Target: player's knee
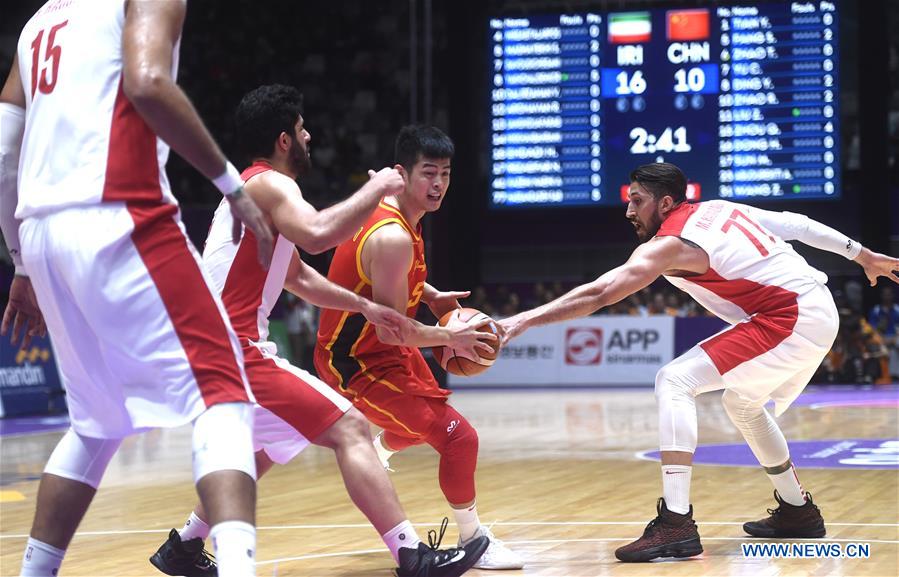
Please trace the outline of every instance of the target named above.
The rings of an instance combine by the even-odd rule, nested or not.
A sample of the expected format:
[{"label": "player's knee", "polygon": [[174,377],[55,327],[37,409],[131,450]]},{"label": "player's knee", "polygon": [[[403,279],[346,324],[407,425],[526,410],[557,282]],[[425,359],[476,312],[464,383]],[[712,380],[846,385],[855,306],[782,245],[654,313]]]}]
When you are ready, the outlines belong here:
[{"label": "player's knee", "polygon": [[479,447],[479,438],[476,429],[464,418],[461,415],[450,420],[446,428],[446,433],[450,444],[460,450],[470,453],[477,454]]},{"label": "player's knee", "polygon": [[43,472],[86,484],[96,489],[99,484],[108,465],[121,443],[121,439],[101,439],[81,436],[70,428],[57,445],[50,457]]},{"label": "player's knee", "polygon": [[352,407],[327,429],[313,440],[314,444],[337,450],[341,447],[362,443],[371,444],[372,440],[369,422],[360,411]]},{"label": "player's knee", "polygon": [[669,363],[661,368],[656,374],[655,385],[655,395],[657,399],[666,399],[682,395],[696,396],[692,388],[684,377],[683,370],[675,363]]},{"label": "player's knee", "polygon": [[761,415],[761,408],[754,410],[750,403],[744,399],[737,393],[732,390],[724,390],[721,401],[726,413],[732,422],[739,427],[747,423],[756,414]]},{"label": "player's knee", "polygon": [[256,479],[256,471],[253,447],[253,406],[248,403],[220,403],[210,407],[195,420],[193,432],[193,454],[194,478],[197,482],[209,473],[226,470],[239,470]]}]

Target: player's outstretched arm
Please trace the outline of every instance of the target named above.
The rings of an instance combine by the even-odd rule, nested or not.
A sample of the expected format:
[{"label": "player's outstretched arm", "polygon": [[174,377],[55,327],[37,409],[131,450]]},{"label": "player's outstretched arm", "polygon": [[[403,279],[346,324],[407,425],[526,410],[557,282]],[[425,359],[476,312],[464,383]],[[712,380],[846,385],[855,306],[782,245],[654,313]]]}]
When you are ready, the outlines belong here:
[{"label": "player's outstretched arm", "polygon": [[285,289],[311,304],[320,308],[343,310],[362,314],[370,322],[390,334],[393,339],[404,341],[412,329],[410,319],[400,312],[373,302],[328,280],[301,259],[299,253],[295,250],[288,268],[285,285]]},{"label": "player's outstretched arm", "polygon": [[841,255],[850,260],[855,259],[862,249],[862,245],[839,231],[799,213],[769,211],[753,207],[747,207],[748,212],[763,226],[786,241],[795,240],[812,247]]},{"label": "player's outstretched arm", "polygon": [[178,87],[171,75],[173,50],[180,36],[186,10],[185,0],[129,0],[123,34],[123,91],[148,126],[174,150],[214,183],[229,200],[235,220],[234,241],[240,240],[240,222],[246,224],[253,232],[257,239],[260,263],[267,269],[271,257],[273,238],[264,218],[252,199],[244,197],[238,171],[226,159],[184,92]]},{"label": "player's outstretched arm", "polygon": [[619,301],[649,285],[672,266],[682,248],[682,242],[675,237],[661,237],[641,245],[636,249],[626,263],[605,273],[594,281],[578,286],[555,300],[530,310],[499,321],[505,332],[504,341],[511,340],[529,328],[546,324],[587,316],[604,307]]},{"label": "player's outstretched arm", "polygon": [[797,240],[807,245],[843,256],[848,259],[853,260],[862,266],[872,287],[876,285],[878,277],[883,276],[899,284],[899,260],[888,255],[874,252],[837,230],[804,215],[796,213],[768,211],[749,206],[750,213],[764,226],[785,240]]}]

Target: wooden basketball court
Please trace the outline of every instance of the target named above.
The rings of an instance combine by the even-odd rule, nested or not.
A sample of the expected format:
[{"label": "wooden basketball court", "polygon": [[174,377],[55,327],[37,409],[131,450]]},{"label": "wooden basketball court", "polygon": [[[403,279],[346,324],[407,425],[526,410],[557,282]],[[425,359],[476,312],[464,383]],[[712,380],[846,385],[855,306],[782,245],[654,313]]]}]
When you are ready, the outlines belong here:
[{"label": "wooden basketball court", "polygon": [[[706,553],[696,559],[646,564],[620,564],[613,556],[614,549],[638,537],[654,513],[661,487],[658,463],[637,456],[657,447],[656,406],[651,388],[627,390],[462,391],[453,396],[454,404],[479,430],[481,449],[478,476],[481,521],[493,524],[494,533],[526,557],[527,568],[503,575],[578,577],[606,575],[896,576],[899,572],[899,471],[896,462],[899,443],[860,451],[862,465],[851,468],[800,468],[800,478],[821,508],[829,531],[824,543],[868,543],[869,558],[754,558],[744,556],[740,544],[756,542],[742,533],[742,522],[767,516],[765,509],[774,506],[771,486],[759,466],[696,465],[693,475],[693,503]],[[190,461],[190,428],[186,427],[129,438],[111,465],[99,493],[72,544],[61,572],[67,576],[117,576],[160,575],[147,561],[172,527],[181,527],[194,502]],[[348,500],[331,452],[311,447],[287,467],[276,468],[259,483],[258,576],[390,576],[393,563],[377,534]],[[38,477],[50,452],[63,431],[3,437],[0,486],[0,576],[16,576],[33,512]],[[831,401],[794,406],[779,421],[790,441],[833,440],[832,449],[824,448],[811,455],[825,457],[847,439],[898,440],[897,390],[888,388],[886,401],[865,403],[865,391],[855,391],[849,404]],[[437,456],[428,448],[417,447],[394,457],[392,477],[408,514],[423,538],[449,511],[437,484]],[[699,398],[700,446],[741,441],[722,409],[718,393],[710,393]],[[443,541],[454,544],[457,538],[453,522]],[[873,455],[874,469],[865,465],[864,454]],[[469,575],[485,577],[489,572],[470,571]]]}]

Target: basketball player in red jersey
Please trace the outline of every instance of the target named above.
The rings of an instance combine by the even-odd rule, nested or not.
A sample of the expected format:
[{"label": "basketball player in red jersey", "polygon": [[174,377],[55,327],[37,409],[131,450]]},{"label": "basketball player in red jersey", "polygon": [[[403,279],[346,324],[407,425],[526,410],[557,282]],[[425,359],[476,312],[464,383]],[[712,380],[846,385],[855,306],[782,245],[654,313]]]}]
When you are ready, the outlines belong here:
[{"label": "basketball player in red jersey", "polygon": [[834,341],[839,320],[824,274],[808,265],[785,241],[793,240],[852,259],[861,265],[873,286],[880,275],[899,283],[899,259],[873,252],[835,230],[800,214],[772,212],[722,200],[690,204],[686,202],[686,178],[675,165],[664,163],[643,165],[632,172],[627,214],[642,242],[625,264],[549,303],[501,321],[509,340],[533,326],[585,316],[634,294],[662,276],[733,326],[702,342],[662,368],[656,376],[655,389],[659,410],[663,495],[657,503],[658,514],[637,541],[617,549],[616,556],[623,561],[646,561],[661,557],[690,557],[703,552],[690,503],[691,462],[697,442],[696,394],[724,388],[722,400],[728,416],[746,440],[775,487],[776,508],[768,518],[744,524],[744,531],[756,537],[813,538],[825,536],[824,521],[810,494],[804,493],[791,462],[786,440],[764,405],[773,399],[778,417],[804,389]]},{"label": "basketball player in red jersey", "polygon": [[[260,206],[276,237],[270,268],[265,271],[253,257],[255,241],[249,232],[237,247],[229,240],[233,220],[224,202],[217,209],[204,250],[204,260],[215,287],[220,294],[243,347],[248,380],[257,402],[254,429],[257,474],[259,478],[276,463],[287,463],[311,442],[334,450],[349,496],[376,528],[398,564],[397,575],[443,577],[462,575],[488,547],[485,538],[463,549],[435,550],[422,543],[401,507],[393,487],[373,448],[368,421],[350,403],[320,380],[279,356],[276,345],[268,340],[268,317],[284,288],[314,305],[352,311],[381,329],[390,339],[403,339],[412,323],[402,314],[328,281],[301,260],[296,245],[317,254],[350,237],[367,219],[383,196],[397,193],[403,186],[403,179],[393,167],[370,173],[371,179],[353,196],[325,210],[316,211],[304,198],[295,180],[310,168],[309,135],[302,113],[302,96],[295,88],[272,84],[252,90],[242,100],[236,112],[236,134],[252,164],[242,173],[246,192]],[[202,506],[198,506],[180,532],[174,530],[150,561],[168,575],[215,575],[215,565],[203,552],[203,542],[209,531]]]},{"label": "basketball player in red jersey", "polygon": [[[385,464],[389,455],[412,445],[428,443],[441,454],[439,482],[456,518],[462,546],[482,535],[490,538],[490,546],[475,567],[489,569],[522,568],[522,559],[493,536],[489,529],[480,525],[475,504],[475,472],[479,439],[473,426],[446,401],[450,393],[438,386],[418,347],[449,345],[459,348],[460,337],[448,328],[417,324],[407,339],[399,340],[357,314],[328,307],[322,311],[314,360],[319,376],[348,399],[372,422],[385,430],[374,442]],[[428,284],[420,220],[426,213],[438,210],[449,186],[453,143],[444,133],[434,127],[410,126],[401,129],[396,142],[396,168],[404,178],[405,188],[382,202],[353,238],[338,246],[328,274],[329,280],[414,318],[420,302],[426,302],[437,317],[459,306],[457,299],[469,293],[441,292]],[[490,348],[487,344],[475,341],[469,353]],[[476,327],[462,327],[462,332],[477,336]]]},{"label": "basketball player in red jersey", "polygon": [[252,451],[252,397],[246,384],[239,344],[218,296],[213,294],[198,256],[185,235],[165,171],[170,146],[219,187],[236,218],[233,242],[240,238],[240,220],[256,232],[261,262],[267,266],[272,243],[261,212],[243,191],[238,172],[225,158],[175,80],[185,7],[184,1],[128,0],[79,1],[49,0],[26,23],[18,40],[16,57],[0,96],[0,224],[17,268],[2,328],[19,326],[24,316],[33,329],[42,329],[41,312],[54,345],[66,390],[71,426],[51,454],[40,480],[34,520],[23,558],[21,576],[56,576],[71,539],[92,499],[109,462],[124,437],[155,427],[175,427],[193,421],[194,476],[200,497],[209,512],[212,536],[223,576],[255,575],[255,470]]}]

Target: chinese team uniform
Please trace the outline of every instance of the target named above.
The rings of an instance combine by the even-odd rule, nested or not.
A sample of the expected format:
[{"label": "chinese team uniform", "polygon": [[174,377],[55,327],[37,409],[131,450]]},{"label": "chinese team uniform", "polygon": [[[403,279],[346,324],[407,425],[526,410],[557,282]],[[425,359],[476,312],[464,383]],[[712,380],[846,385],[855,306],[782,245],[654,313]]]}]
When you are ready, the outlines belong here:
[{"label": "chinese team uniform", "polygon": [[[361,314],[324,308],[321,315],[314,360],[317,371],[321,378],[349,399],[371,422],[398,435],[421,441],[427,436],[434,416],[443,414],[450,391],[440,388],[418,348],[383,344],[378,338],[375,329]],[[398,209],[382,202],[354,237],[338,246],[329,270],[328,279],[371,300],[372,285],[362,268],[361,256],[364,245],[370,235],[384,225],[397,224],[409,234],[413,242],[414,257],[407,279],[409,292],[406,315],[415,319],[427,274],[420,225],[414,228],[407,223]]]}]

